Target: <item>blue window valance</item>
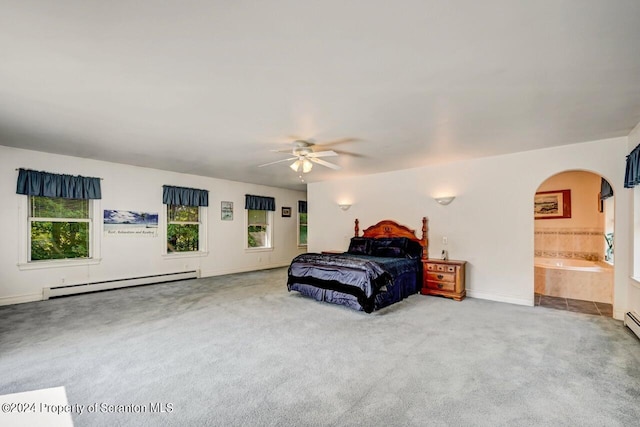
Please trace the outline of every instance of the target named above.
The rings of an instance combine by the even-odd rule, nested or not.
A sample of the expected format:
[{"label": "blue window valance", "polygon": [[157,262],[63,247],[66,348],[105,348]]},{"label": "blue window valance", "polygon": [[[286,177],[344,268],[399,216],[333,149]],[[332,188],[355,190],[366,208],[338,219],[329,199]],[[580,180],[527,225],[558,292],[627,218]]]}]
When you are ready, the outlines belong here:
[{"label": "blue window valance", "polygon": [[24,169],[20,168],[18,177],[16,193],[31,196],[39,196],[72,199],[101,199],[101,187],[100,178],[77,176],[62,174],[57,174],[39,171]]},{"label": "blue window valance", "polygon": [[632,188],[640,183],[640,145],[637,145],[626,158],[626,165],[624,187],[627,188]]},{"label": "blue window valance", "polygon": [[163,185],[163,204],[172,205],[199,206],[208,206],[208,190],[204,190],[182,187]]},{"label": "blue window valance", "polygon": [[272,197],[267,197],[251,195],[247,194],[245,197],[245,209],[258,210],[264,210],[275,211],[275,199]]},{"label": "blue window valance", "polygon": [[601,187],[600,196],[601,200],[604,200],[614,195],[613,190],[611,186],[607,180],[603,178],[601,178]]},{"label": "blue window valance", "polygon": [[301,213],[307,213],[307,202],[305,201],[298,201],[298,212]]}]

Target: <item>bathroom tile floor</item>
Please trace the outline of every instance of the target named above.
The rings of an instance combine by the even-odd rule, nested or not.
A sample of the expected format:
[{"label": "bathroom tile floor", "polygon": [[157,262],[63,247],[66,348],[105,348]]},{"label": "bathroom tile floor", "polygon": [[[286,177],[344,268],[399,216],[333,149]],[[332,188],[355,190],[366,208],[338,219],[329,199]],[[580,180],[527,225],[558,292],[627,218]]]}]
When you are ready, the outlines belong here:
[{"label": "bathroom tile floor", "polygon": [[589,314],[610,317],[613,315],[612,305],[600,302],[586,301],[545,295],[539,294],[535,294],[534,299],[535,305],[543,307]]}]

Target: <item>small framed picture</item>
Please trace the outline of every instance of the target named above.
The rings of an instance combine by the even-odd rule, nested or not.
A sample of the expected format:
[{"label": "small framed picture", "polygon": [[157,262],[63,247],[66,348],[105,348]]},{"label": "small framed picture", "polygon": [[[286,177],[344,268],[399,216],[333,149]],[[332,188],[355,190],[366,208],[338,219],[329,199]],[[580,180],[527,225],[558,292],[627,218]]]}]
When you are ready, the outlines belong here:
[{"label": "small framed picture", "polygon": [[233,202],[229,201],[222,201],[221,204],[221,219],[227,221],[232,221],[233,219]]},{"label": "small framed picture", "polygon": [[282,217],[291,217],[291,208],[289,207],[282,207]]},{"label": "small framed picture", "polygon": [[571,190],[557,190],[555,191],[550,191],[538,192],[535,194],[534,207],[534,217],[536,220],[543,219],[548,219],[571,218]]}]

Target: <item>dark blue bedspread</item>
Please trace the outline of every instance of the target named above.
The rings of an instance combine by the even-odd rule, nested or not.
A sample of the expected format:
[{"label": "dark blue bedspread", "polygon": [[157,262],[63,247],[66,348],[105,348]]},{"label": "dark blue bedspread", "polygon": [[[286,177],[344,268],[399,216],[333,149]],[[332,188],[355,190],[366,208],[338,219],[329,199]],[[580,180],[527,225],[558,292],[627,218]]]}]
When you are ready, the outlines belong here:
[{"label": "dark blue bedspread", "polygon": [[378,257],[368,255],[307,253],[297,256],[292,262],[289,268],[288,289],[298,291],[317,299],[346,305],[369,312],[398,301],[418,291],[421,283],[421,260],[402,258]]}]

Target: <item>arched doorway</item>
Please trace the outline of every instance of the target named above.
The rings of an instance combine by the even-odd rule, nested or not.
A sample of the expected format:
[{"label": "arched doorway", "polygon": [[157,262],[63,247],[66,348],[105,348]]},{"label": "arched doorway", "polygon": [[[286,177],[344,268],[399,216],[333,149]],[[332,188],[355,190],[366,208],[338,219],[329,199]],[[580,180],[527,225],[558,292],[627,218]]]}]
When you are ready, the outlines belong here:
[{"label": "arched doorway", "polygon": [[559,173],[542,182],[536,192],[534,203],[534,302],[536,306],[613,317],[613,277],[614,201],[613,192],[607,180],[593,172],[574,170]]}]

